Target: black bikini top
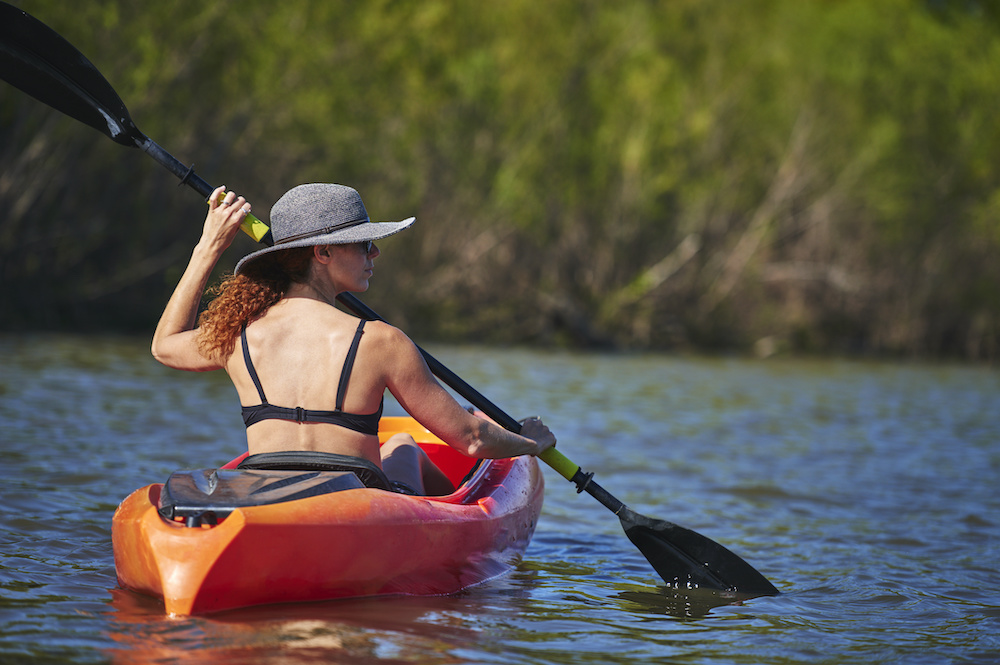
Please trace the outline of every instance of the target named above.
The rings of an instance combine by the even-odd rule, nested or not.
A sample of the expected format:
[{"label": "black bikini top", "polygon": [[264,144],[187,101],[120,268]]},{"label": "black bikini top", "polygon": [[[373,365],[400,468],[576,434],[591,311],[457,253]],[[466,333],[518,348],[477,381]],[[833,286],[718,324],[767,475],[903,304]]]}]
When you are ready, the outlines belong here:
[{"label": "black bikini top", "polygon": [[272,405],[267,402],[261,383],[251,360],[244,326],[241,335],[242,346],[245,363],[261,399],[261,404],[254,406],[242,406],[242,415],[246,427],[266,419],[275,419],[299,422],[314,422],[334,424],[362,433],[374,435],[378,433],[378,425],[383,409],[382,401],[375,413],[364,415],[343,412],[343,406],[347,387],[363,331],[366,321],[361,320],[357,329],[342,370],[336,398],[336,410],[310,410],[299,407],[290,408]]}]

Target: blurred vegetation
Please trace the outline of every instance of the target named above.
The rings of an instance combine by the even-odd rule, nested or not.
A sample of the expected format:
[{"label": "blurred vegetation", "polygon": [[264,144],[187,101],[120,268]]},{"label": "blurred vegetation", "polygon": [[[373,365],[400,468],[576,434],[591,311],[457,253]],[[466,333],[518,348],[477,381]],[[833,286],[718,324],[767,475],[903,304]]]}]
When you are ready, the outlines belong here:
[{"label": "blurred vegetation", "polygon": [[[724,351],[878,354],[995,360],[1000,351],[1000,10],[989,0],[713,0],[448,2],[263,0],[151,3],[99,0],[67,5],[64,0],[25,0],[14,3],[52,27],[85,53],[118,91],[141,130],[210,181],[247,194],[261,218],[281,193],[299,182],[334,181],[358,187],[375,219],[419,218],[413,230],[386,241],[366,303],[419,339]],[[199,234],[205,206],[156,163],[4,85],[0,86],[0,327],[7,329],[67,328],[150,331]],[[228,268],[254,245],[241,237],[225,262]]]}]

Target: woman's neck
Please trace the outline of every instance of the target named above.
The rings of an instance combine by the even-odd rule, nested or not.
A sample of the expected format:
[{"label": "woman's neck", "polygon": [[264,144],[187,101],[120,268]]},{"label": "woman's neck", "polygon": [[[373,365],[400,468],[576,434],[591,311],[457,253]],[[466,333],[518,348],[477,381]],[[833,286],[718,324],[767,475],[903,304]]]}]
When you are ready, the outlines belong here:
[{"label": "woman's neck", "polygon": [[306,298],[320,301],[331,305],[335,304],[336,298],[340,291],[335,288],[332,284],[321,282],[317,280],[311,280],[307,282],[293,282],[286,291],[284,297],[287,298]]}]

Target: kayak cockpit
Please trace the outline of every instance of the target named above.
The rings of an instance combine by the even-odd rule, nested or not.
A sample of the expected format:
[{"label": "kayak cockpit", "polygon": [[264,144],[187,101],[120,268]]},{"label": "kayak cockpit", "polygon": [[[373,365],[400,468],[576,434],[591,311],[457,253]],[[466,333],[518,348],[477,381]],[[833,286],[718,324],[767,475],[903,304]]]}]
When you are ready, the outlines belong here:
[{"label": "kayak cockpit", "polygon": [[[243,456],[237,459],[235,469],[230,465],[217,469],[182,470],[172,473],[164,485],[158,501],[157,511],[167,521],[182,523],[189,527],[218,524],[236,509],[277,504],[346,490],[367,488],[394,491],[393,486],[380,468],[366,459],[316,451],[287,451]],[[455,451],[445,446],[435,445],[439,463],[447,453],[458,455]],[[455,484],[460,486],[475,470],[474,460],[465,478]],[[453,472],[464,467],[457,467],[453,461],[449,469]],[[431,444],[424,443],[426,450]]]},{"label": "kayak cockpit", "polygon": [[267,470],[198,469],[173,472],[161,491],[157,509],[160,515],[168,521],[183,522],[186,526],[195,527],[205,524],[214,525],[238,508],[276,504],[351,489],[358,489],[366,487],[354,473],[346,471],[289,471]]}]

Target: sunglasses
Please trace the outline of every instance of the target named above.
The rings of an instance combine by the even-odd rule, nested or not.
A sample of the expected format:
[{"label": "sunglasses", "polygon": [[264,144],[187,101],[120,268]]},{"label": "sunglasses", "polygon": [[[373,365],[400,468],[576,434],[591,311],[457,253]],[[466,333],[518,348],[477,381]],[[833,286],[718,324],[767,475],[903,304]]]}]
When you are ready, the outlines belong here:
[{"label": "sunglasses", "polygon": [[366,255],[371,254],[374,245],[373,241],[369,240],[370,241],[362,241],[352,244],[356,247],[363,251]]}]

